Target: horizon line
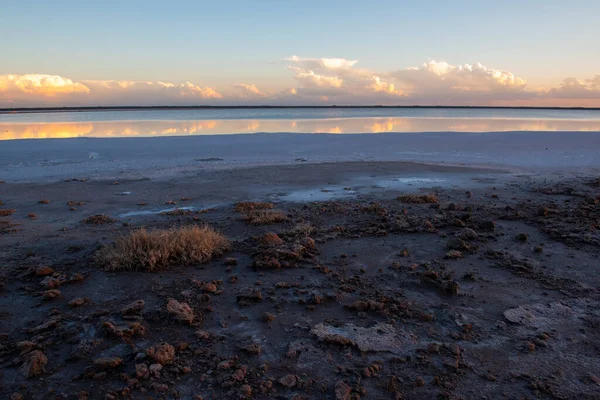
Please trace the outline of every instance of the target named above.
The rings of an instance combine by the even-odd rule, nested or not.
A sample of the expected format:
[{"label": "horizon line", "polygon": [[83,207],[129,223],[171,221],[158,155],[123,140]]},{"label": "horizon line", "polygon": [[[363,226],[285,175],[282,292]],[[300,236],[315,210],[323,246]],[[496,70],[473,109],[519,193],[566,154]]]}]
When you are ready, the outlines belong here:
[{"label": "horizon line", "polygon": [[53,107],[26,107],[0,108],[0,114],[19,113],[39,113],[91,111],[91,112],[112,111],[158,110],[230,109],[341,109],[358,108],[371,109],[375,108],[382,109],[415,109],[419,108],[432,109],[493,109],[560,110],[583,110],[600,111],[600,107],[571,107],[549,106],[480,106],[458,105],[454,106],[448,105],[233,105],[229,106],[225,105],[192,105],[188,106],[172,105],[159,105],[155,106],[75,106]]}]

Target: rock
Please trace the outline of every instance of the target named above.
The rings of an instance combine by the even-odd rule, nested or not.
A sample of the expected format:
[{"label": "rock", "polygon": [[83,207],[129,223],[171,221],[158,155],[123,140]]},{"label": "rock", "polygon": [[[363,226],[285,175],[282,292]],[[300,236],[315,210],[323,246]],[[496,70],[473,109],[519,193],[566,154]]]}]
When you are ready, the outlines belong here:
[{"label": "rock", "polygon": [[132,322],[127,324],[127,326],[120,326],[111,321],[105,321],[102,325],[108,336],[119,338],[129,338],[135,336],[143,336],[145,333],[145,327],[141,323],[137,322]]},{"label": "rock", "polygon": [[210,337],[210,333],[206,331],[202,330],[197,330],[195,333],[198,339],[205,340],[209,339]]},{"label": "rock", "polygon": [[352,389],[344,382],[340,380],[336,382],[335,389],[335,396],[336,400],[349,400],[350,398],[351,393]]},{"label": "rock", "polygon": [[123,315],[128,315],[139,314],[142,310],[144,308],[145,304],[144,300],[137,300],[133,302],[124,307],[121,311],[122,316]]},{"label": "rock", "polygon": [[217,366],[217,370],[224,370],[233,368],[234,364],[235,366],[235,361],[233,360],[227,360],[220,362]]},{"label": "rock", "polygon": [[151,386],[154,391],[158,393],[163,393],[167,392],[169,388],[167,384],[165,384],[153,383],[152,386]]},{"label": "rock", "polygon": [[35,273],[36,276],[41,276],[39,277],[51,275],[55,272],[54,271],[51,267],[47,266],[40,266],[36,268]]},{"label": "rock", "polygon": [[267,322],[269,323],[273,321],[277,317],[273,314],[268,312],[266,312],[262,314],[262,319]]},{"label": "rock", "polygon": [[136,375],[138,378],[145,379],[149,377],[149,372],[148,365],[144,363],[140,363],[142,364],[137,364],[135,365]]},{"label": "rock", "polygon": [[163,367],[161,364],[157,363],[153,364],[152,363],[149,367],[150,375],[154,377],[160,377],[160,372],[162,371]]},{"label": "rock", "polygon": [[180,303],[174,299],[170,299],[167,304],[167,311],[174,316],[176,320],[190,324],[194,321],[194,313],[190,307],[187,303]]},{"label": "rock", "polygon": [[299,378],[297,375],[289,374],[279,379],[278,383],[287,388],[292,388],[296,386],[298,384]]},{"label": "rock", "polygon": [[311,333],[315,335],[322,341],[342,345],[351,345],[356,347],[363,352],[373,352],[384,351],[399,355],[406,353],[407,349],[412,340],[407,334],[401,331],[397,331],[392,325],[381,323],[376,324],[368,328],[359,327],[353,324],[347,324],[337,327],[321,323],[315,326],[311,329]]},{"label": "rock", "polygon": [[13,393],[12,393],[10,397],[10,400],[23,400],[23,396],[19,393],[17,392]]},{"label": "rock", "polygon": [[463,253],[457,250],[451,250],[447,252],[444,257],[446,259],[458,259],[463,258]]},{"label": "rock", "polygon": [[452,280],[447,280],[449,281],[444,281],[442,284],[442,288],[445,293],[449,295],[454,295],[458,294],[459,290],[459,285],[456,281]]},{"label": "rock", "polygon": [[237,301],[238,303],[247,302],[259,302],[263,300],[262,294],[260,290],[249,287],[241,290],[237,297]]},{"label": "rock", "polygon": [[117,357],[108,357],[104,358],[101,358],[97,359],[93,362],[94,366],[95,366],[100,369],[112,369],[122,364],[123,360],[121,358]]},{"label": "rock", "polygon": [[175,357],[175,348],[166,342],[162,342],[151,347],[146,350],[146,353],[148,357],[161,364],[164,365],[172,363]]},{"label": "rock", "polygon": [[250,398],[252,395],[252,389],[250,385],[244,384],[246,385],[242,385],[239,390],[239,396],[242,398]]},{"label": "rock", "polygon": [[82,306],[91,302],[92,301],[88,298],[76,298],[67,303],[71,307],[77,307]]},{"label": "rock", "polygon": [[461,239],[457,237],[456,237],[449,239],[446,246],[449,250],[457,250],[461,251],[470,249],[470,246],[465,242]]},{"label": "rock", "polygon": [[528,240],[528,235],[525,233],[520,233],[516,235],[515,239],[522,242],[527,242]]},{"label": "rock", "polygon": [[224,264],[228,266],[233,266],[238,264],[238,262],[237,258],[229,257],[224,259]]},{"label": "rock", "polygon": [[206,282],[208,283],[204,283],[201,288],[202,291],[208,293],[213,293],[217,292],[218,288],[217,287],[214,283],[210,282]]},{"label": "rock", "polygon": [[46,276],[40,283],[40,285],[46,289],[51,289],[59,287],[61,283],[58,279],[48,276]]},{"label": "rock", "polygon": [[48,300],[49,300],[61,297],[61,291],[56,289],[52,289],[50,290],[44,291],[42,294],[43,299]]},{"label": "rock", "polygon": [[271,232],[263,235],[260,239],[260,243],[261,245],[269,247],[276,246],[283,244],[285,242],[276,234]]},{"label": "rock", "polygon": [[68,282],[71,283],[80,282],[84,280],[85,278],[82,274],[78,273],[75,273],[69,277]]},{"label": "rock", "polygon": [[460,239],[469,241],[470,240],[478,240],[479,238],[478,234],[472,229],[468,228],[464,228],[459,235]]},{"label": "rock", "polygon": [[24,362],[21,367],[20,370],[23,375],[28,378],[36,376],[44,372],[48,360],[42,351],[38,350],[34,350],[24,355]]},{"label": "rock", "polygon": [[258,355],[260,354],[262,350],[260,345],[254,343],[243,346],[242,346],[239,348],[249,354]]},{"label": "rock", "polygon": [[243,381],[246,375],[247,371],[247,369],[245,368],[239,368],[241,369],[237,369],[231,376],[232,379],[239,382]]}]

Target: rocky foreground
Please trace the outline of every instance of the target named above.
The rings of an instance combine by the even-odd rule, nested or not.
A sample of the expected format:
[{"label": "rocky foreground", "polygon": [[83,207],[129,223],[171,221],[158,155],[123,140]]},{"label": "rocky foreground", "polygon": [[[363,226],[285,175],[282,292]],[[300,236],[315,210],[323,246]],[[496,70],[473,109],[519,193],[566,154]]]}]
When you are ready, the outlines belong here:
[{"label": "rocky foreground", "polygon": [[[121,219],[96,205],[93,214],[84,201],[86,181],[36,187],[37,198],[20,198],[4,183],[0,209],[2,288],[0,300],[0,395],[10,399],[347,399],[600,398],[600,309],[599,304],[600,180],[578,179],[550,183],[530,181],[473,189],[436,189],[308,203],[242,203],[194,212],[181,208],[163,214]],[[205,263],[179,261],[173,265],[160,264],[150,272],[145,262],[129,272],[107,267],[97,255],[121,237],[139,229],[173,229],[208,224],[229,241]],[[81,216],[61,227],[57,215],[81,212]],[[181,195],[170,200],[177,208],[192,199]],[[132,204],[163,201],[147,195],[151,200],[131,197]],[[95,187],[109,188],[115,182],[94,182]]]}]

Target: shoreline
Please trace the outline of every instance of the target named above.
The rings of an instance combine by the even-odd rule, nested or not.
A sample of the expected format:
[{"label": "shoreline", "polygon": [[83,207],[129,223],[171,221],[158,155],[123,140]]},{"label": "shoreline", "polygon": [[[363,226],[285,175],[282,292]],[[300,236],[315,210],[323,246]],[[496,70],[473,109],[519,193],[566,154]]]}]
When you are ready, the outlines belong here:
[{"label": "shoreline", "polygon": [[199,106],[100,106],[78,107],[48,107],[16,108],[0,108],[0,114],[13,113],[77,112],[82,111],[117,111],[140,110],[201,110],[206,109],[210,110],[229,109],[504,109],[517,110],[521,109],[526,110],[600,110],[600,107],[543,107],[521,106],[455,106],[433,105],[409,105],[405,106],[395,105],[384,106],[380,105],[363,106],[347,105],[317,106],[319,105],[291,106],[272,106],[268,105],[256,106],[246,106],[242,105],[224,106],[197,105]]}]

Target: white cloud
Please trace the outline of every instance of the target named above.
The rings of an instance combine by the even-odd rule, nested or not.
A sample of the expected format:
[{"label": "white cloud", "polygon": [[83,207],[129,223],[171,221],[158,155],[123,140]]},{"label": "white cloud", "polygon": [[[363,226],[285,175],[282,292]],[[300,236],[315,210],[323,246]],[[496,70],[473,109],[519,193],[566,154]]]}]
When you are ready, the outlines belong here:
[{"label": "white cloud", "polygon": [[261,91],[253,84],[236,84],[238,85],[234,85],[234,87],[241,90],[241,97],[244,98],[251,97],[249,98],[256,97],[266,97],[269,95]]},{"label": "white cloud", "polygon": [[584,80],[580,80],[570,77],[563,80],[558,88],[552,88],[546,93],[546,97],[556,98],[577,99],[600,99],[600,73],[599,75],[595,75],[591,78]]}]

